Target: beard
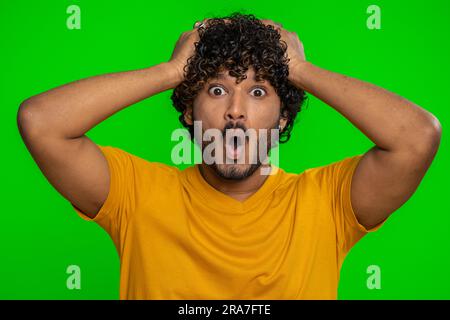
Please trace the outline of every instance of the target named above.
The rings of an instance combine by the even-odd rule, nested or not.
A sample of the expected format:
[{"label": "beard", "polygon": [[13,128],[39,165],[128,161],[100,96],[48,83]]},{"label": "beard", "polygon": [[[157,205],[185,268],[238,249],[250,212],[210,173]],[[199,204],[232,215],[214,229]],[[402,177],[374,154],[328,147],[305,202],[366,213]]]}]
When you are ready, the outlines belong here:
[{"label": "beard", "polygon": [[[272,147],[272,142],[270,133],[277,127],[274,126],[268,130],[265,140],[260,139],[259,134],[255,142],[257,143],[249,143],[249,139],[245,137],[241,144],[243,144],[245,150],[243,156],[245,160],[244,163],[236,163],[239,161],[234,160],[230,163],[224,163],[223,161],[220,163],[205,164],[210,168],[221,178],[227,180],[234,180],[236,181],[245,179],[253,175],[262,165],[262,161],[261,156],[267,157]],[[224,130],[221,130],[224,140],[228,129],[242,129],[245,133],[247,129],[243,123],[234,123],[230,122],[225,125]],[[261,146],[265,146],[266,153],[260,156],[259,151]],[[255,161],[250,161],[250,149],[252,147]],[[202,151],[208,145],[214,142],[202,142]],[[229,141],[225,141],[226,146]]]},{"label": "beard", "polygon": [[249,177],[254,174],[255,171],[258,170],[262,163],[258,161],[256,164],[215,164],[209,165],[219,177],[228,180],[242,180]]}]

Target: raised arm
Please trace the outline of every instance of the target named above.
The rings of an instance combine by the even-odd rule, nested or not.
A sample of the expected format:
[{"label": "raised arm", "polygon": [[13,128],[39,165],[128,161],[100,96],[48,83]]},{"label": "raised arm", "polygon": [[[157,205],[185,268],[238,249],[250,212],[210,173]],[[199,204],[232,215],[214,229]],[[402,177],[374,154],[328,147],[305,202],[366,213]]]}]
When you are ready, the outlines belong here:
[{"label": "raised arm", "polygon": [[295,33],[282,30],[282,36],[288,45],[288,55],[291,60],[289,64],[290,73],[289,77],[296,87],[301,88],[319,98],[344,116],[372,141],[376,145],[365,153],[354,173],[352,181],[351,199],[353,208],[359,222],[367,228],[371,228],[384,220],[411,197],[427,171],[439,147],[442,127],[436,117],[419,106],[393,93],[369,83],[320,68],[305,60],[303,46]]},{"label": "raised arm", "polygon": [[27,99],[19,107],[17,120],[20,133],[31,155],[49,182],[69,201],[92,218],[96,215],[106,199],[109,191],[109,174],[107,162],[99,148],[85,135],[89,130],[108,117],[130,105],[160,92],[173,88],[183,80],[183,67],[187,59],[193,52],[193,44],[199,37],[196,29],[182,34],[169,61],[144,69],[101,75],[73,82],[53,89]]}]

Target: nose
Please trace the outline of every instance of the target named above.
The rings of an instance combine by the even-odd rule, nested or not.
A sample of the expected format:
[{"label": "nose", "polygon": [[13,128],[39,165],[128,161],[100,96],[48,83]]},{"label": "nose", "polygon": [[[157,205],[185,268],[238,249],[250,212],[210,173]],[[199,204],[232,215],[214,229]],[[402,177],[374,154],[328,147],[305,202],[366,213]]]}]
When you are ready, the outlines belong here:
[{"label": "nose", "polygon": [[246,110],[244,104],[244,99],[241,98],[239,92],[235,92],[230,100],[229,106],[228,107],[225,113],[225,120],[228,121],[245,121],[247,118]]}]

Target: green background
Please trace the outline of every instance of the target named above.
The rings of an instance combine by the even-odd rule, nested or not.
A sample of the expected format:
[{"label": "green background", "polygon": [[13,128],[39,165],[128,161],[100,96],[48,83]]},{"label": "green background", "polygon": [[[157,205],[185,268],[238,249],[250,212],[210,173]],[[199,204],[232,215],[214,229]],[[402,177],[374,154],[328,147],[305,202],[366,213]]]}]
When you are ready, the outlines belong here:
[{"label": "green background", "polygon": [[[167,61],[180,34],[192,28],[193,23],[206,17],[228,14],[237,10],[283,23],[286,29],[297,32],[305,47],[307,59],[320,67],[371,82],[403,96],[430,111],[442,122],[443,134],[440,149],[426,176],[411,199],[391,216],[380,230],[363,238],[351,251],[343,265],[338,299],[450,299],[450,219],[448,181],[449,149],[446,130],[450,117],[449,98],[450,48],[448,39],[450,32],[450,2],[446,0],[414,1],[359,0],[349,1],[164,1],[157,5],[152,1],[2,1],[0,5],[0,107],[4,146],[1,159],[0,270],[0,299],[118,299],[119,261],[113,244],[108,235],[97,225],[79,218],[65,199],[47,182],[21,141],[16,124],[16,113],[20,102],[30,96],[78,79],[100,74],[141,68]],[[327,164],[368,150],[373,143],[332,108],[310,95],[308,107],[301,112],[290,142],[281,147],[280,164],[285,170],[298,173],[308,168]],[[87,133],[98,144],[115,146],[149,160],[170,163],[171,148],[176,144],[170,141],[171,130],[180,127],[176,112],[171,105],[170,92],[165,92],[123,110]],[[81,290],[67,290],[66,285],[66,267],[72,263],[81,267]],[[366,26],[367,6],[375,4],[381,7],[381,30],[369,30]],[[81,30],[67,30],[67,7],[73,3],[81,7]],[[366,285],[368,265],[378,265],[381,269],[381,290],[369,290]]]}]

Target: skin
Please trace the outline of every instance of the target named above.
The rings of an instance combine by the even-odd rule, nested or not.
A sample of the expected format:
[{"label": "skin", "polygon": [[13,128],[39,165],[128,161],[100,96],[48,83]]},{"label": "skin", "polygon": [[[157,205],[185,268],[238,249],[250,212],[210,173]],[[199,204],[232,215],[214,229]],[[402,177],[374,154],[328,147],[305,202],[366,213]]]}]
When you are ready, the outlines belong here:
[{"label": "skin", "polygon": [[[246,74],[247,78],[238,84],[234,81],[237,79],[229,75],[228,70],[224,70],[217,79],[210,79],[194,101],[194,107],[186,112],[185,119],[188,124],[192,124],[193,119],[202,121],[203,129],[217,128],[222,129],[228,123],[241,123],[248,129],[254,129],[258,132],[262,129],[274,128],[279,124],[283,127],[286,123],[286,119],[280,119],[281,101],[274,88],[267,80],[256,82],[254,69],[250,68]],[[217,175],[210,164],[201,163],[200,170],[205,180],[218,190],[227,194],[238,200],[243,201],[256,191],[264,182],[268,176],[260,173],[261,167],[247,178],[239,181],[224,179]],[[250,167],[248,153],[249,145],[245,144],[245,164],[217,164],[218,171],[225,172],[232,167],[239,172],[243,172]]]},{"label": "skin", "polygon": [[288,55],[291,59],[289,80],[297,87],[309,92],[329,105],[346,118],[376,145],[364,154],[354,173],[352,180],[351,197],[352,206],[359,223],[368,228],[373,227],[386,219],[410,198],[419,185],[436,154],[439,147],[442,129],[440,123],[436,117],[421,107],[393,93],[369,83],[320,68],[306,61],[303,46],[296,33],[279,28],[282,38],[288,45]]},{"label": "skin", "polygon": [[[17,118],[19,130],[30,153],[47,179],[62,195],[90,217],[95,216],[107,198],[110,182],[107,162],[97,145],[86,136],[86,132],[113,114],[136,102],[163,91],[175,88],[183,79],[183,68],[187,60],[194,52],[194,42],[199,40],[197,28],[183,33],[177,42],[170,61],[142,69],[97,76],[70,83],[29,98],[20,105]],[[351,194],[352,205],[358,220],[363,226],[370,228],[384,220],[411,197],[428,169],[438,149],[441,135],[441,126],[436,117],[417,105],[393,93],[369,83],[323,69],[306,61],[303,45],[296,34],[283,29],[281,25],[269,20],[263,20],[278,30],[288,46],[289,68],[289,81],[322,100],[345,117],[376,145],[365,153],[354,173]],[[257,101],[250,90],[255,85],[252,75],[253,70],[249,70],[248,78],[238,85],[226,77],[219,82],[228,89],[229,94],[219,98],[202,91],[194,103],[194,110],[185,111],[185,120],[202,120],[208,127],[222,129],[227,120],[244,122],[248,128],[270,128],[278,119],[283,127],[285,120],[279,117],[279,99],[273,95]],[[260,188],[267,177],[256,172],[251,176],[240,181],[229,181],[222,179],[206,167],[202,165],[202,174],[206,181],[218,190],[240,201],[245,200]],[[263,103],[267,107],[264,112],[256,112]],[[211,105],[217,106],[221,112],[211,112]]]}]

